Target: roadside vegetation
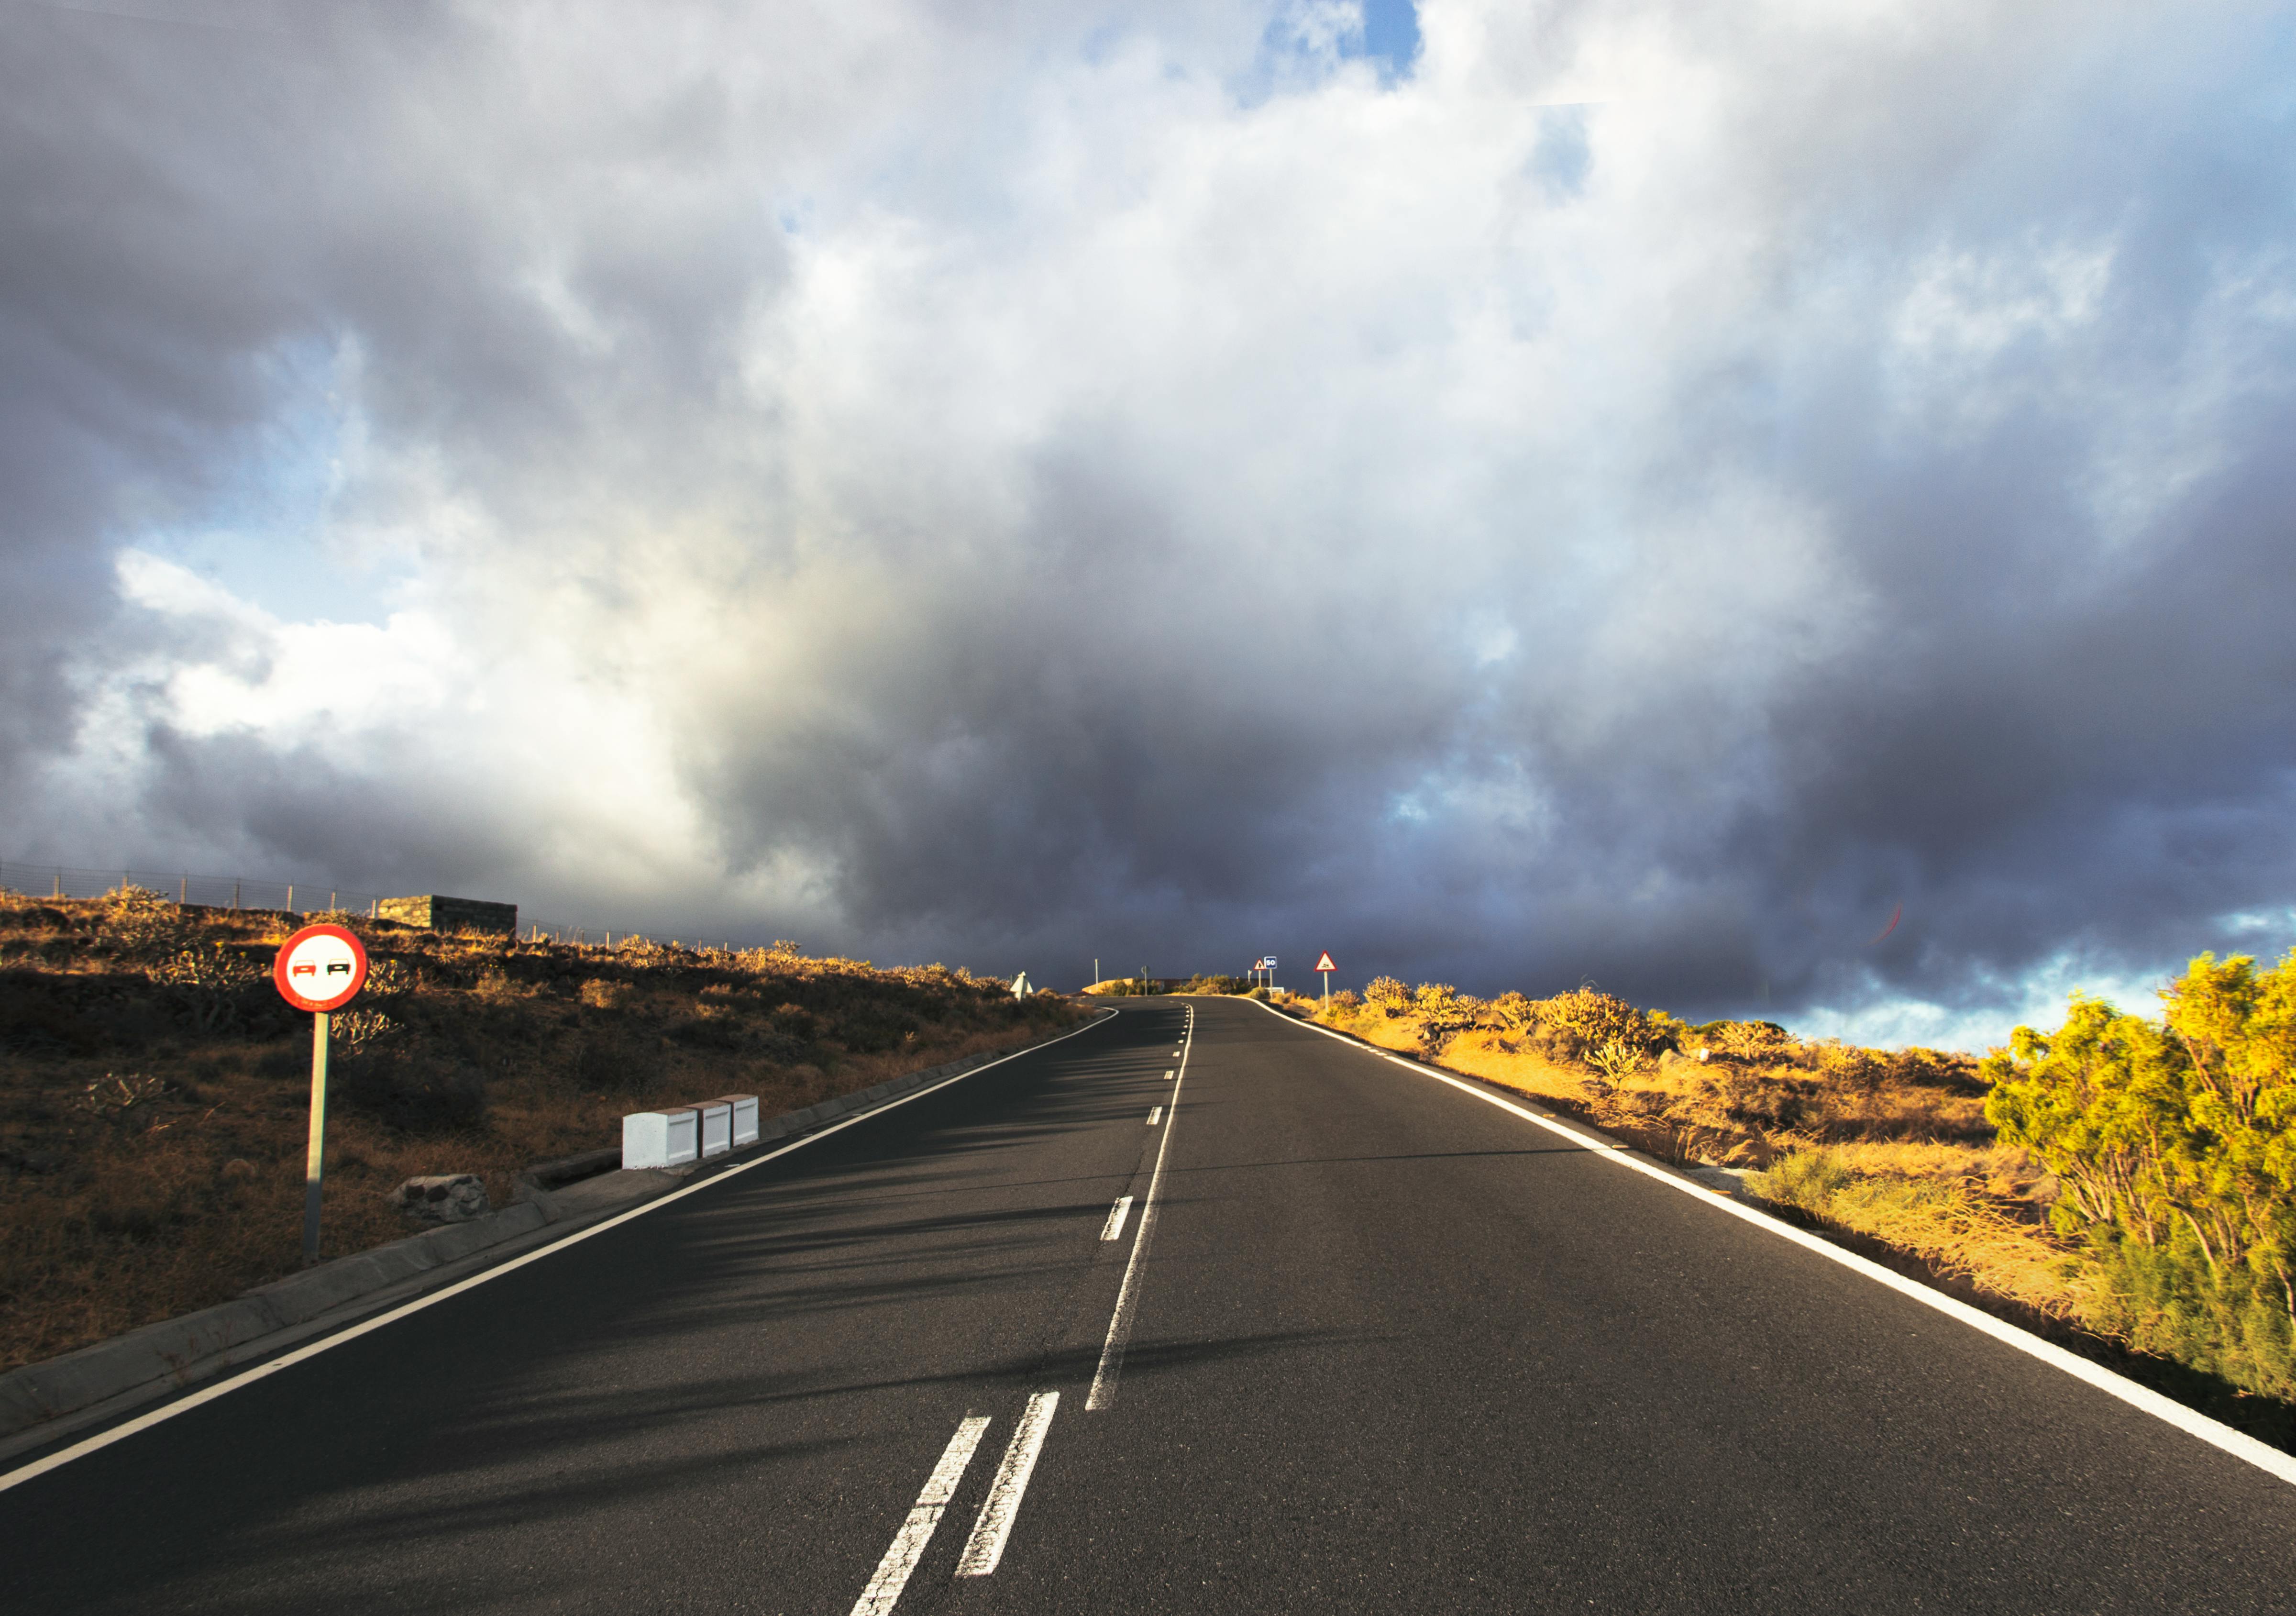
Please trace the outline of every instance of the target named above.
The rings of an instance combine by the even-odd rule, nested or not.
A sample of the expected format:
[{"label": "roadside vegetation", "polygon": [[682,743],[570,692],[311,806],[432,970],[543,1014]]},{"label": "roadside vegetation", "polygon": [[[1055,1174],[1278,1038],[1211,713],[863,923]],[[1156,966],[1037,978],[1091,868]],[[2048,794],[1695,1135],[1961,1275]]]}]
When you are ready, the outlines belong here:
[{"label": "roadside vegetation", "polygon": [[1144,974],[1136,977],[1111,979],[1094,983],[1083,990],[1086,994],[1106,997],[1145,997],[1193,994],[1242,995],[1249,985],[1243,977],[1199,974],[1182,981],[1150,978]]},{"label": "roadside vegetation", "polygon": [[2078,994],[2055,1033],[2021,1028],[1987,1059],[1923,1048],[1889,1051],[1798,1038],[1767,1021],[1688,1022],[1587,988],[1538,1000],[1514,992],[1485,1001],[1441,985],[1376,980],[1364,992],[1288,1001],[1291,1013],[1533,1096],[1678,1165],[1734,1168],[1756,1197],[1914,1259],[1926,1272],[2075,1343],[2088,1339],[2159,1366],[2153,1383],[2285,1448],[2296,1440],[2296,953],[2274,969],[2203,955],[2162,991],[2163,1016],[2150,1020]]},{"label": "roadside vegetation", "polygon": [[298,1267],[312,1019],[284,1005],[267,974],[278,942],[307,920],[332,919],[362,934],[373,964],[366,990],[333,1021],[324,1254],[339,1256],[412,1233],[386,1195],[409,1176],[480,1173],[496,1207],[516,1198],[518,1173],[534,1163],[619,1143],[619,1117],[632,1110],[737,1092],[757,1094],[767,1116],[970,1054],[1018,1044],[1083,1018],[1076,1002],[1048,994],[1017,1001],[1004,983],[938,966],[887,970],[853,960],[807,957],[792,943],[740,953],[631,939],[612,948],[419,931],[355,916],[185,908],[133,889],[102,900],[50,901],[0,893],[0,1371],[219,1301]]}]

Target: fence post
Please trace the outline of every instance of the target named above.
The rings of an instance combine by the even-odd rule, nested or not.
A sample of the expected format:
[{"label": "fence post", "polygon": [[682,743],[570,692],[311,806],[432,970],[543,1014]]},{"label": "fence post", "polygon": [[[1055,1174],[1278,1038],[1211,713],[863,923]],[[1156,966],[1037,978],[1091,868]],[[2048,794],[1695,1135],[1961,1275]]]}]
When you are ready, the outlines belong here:
[{"label": "fence post", "polygon": [[179,883],[179,907],[184,906],[187,902],[187,895],[188,877],[185,872]]},{"label": "fence post", "polygon": [[241,907],[241,886],[239,882],[235,881],[234,887],[234,895],[232,907],[235,911]]}]

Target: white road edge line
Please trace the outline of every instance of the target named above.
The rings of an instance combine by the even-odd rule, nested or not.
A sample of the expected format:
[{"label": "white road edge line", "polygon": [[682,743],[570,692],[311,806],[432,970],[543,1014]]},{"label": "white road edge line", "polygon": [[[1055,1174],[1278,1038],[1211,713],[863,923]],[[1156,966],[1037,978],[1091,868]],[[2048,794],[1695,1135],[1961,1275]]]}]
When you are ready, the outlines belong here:
[{"label": "white road edge line", "polygon": [[1113,1204],[1100,1238],[1103,1242],[1112,1242],[1119,1237],[1128,1218],[1134,1197],[1129,1194],[1118,1198]]},{"label": "white road edge line", "polygon": [[1704,1186],[1625,1153],[1630,1147],[1612,1142],[1587,1139],[1568,1127],[1466,1082],[1387,1052],[1357,1043],[1332,1029],[1300,1021],[1263,1004],[1261,1007],[1286,1021],[1445,1084],[1553,1132],[1604,1160],[1633,1170],[1885,1285],[2101,1390],[2284,1481],[2296,1486],[2296,1455],[2287,1454],[2001,1319],[1737,1202],[1708,1194]]},{"label": "white road edge line", "polygon": [[[1113,1405],[1137,1302],[1141,1265],[1151,1243],[1156,1218],[1158,1194],[1174,1128],[1168,1126],[1163,1132],[1112,1318],[1086,1405],[1086,1412],[1103,1411]],[[1188,1053],[1193,1047],[1192,1026],[1184,1045],[1171,1104],[1176,1117],[1178,1089],[1184,1085]]]},{"label": "white road edge line", "polygon": [[962,1577],[988,1576],[996,1570],[1060,1399],[1058,1391],[1042,1391],[1031,1395],[960,1558],[955,1575]]},{"label": "white road edge line", "polygon": [[852,1616],[890,1616],[930,1540],[990,1421],[987,1416],[968,1415],[961,1423],[928,1478],[919,1496],[850,1612]]},{"label": "white road edge line", "polygon": [[1152,1108],[1146,1120],[1145,1126],[1153,1127],[1157,1125],[1162,1115],[1163,1108],[1160,1104]]},{"label": "white road edge line", "polygon": [[1105,1023],[1119,1013],[1111,1011],[1058,1038],[987,1062],[816,1132],[758,1158],[722,1169],[708,1177],[393,1308],[206,1387],[201,1390],[0,1476],[1,1492],[241,1388],[511,1273],[531,1263],[830,1136],[1007,1062],[1031,1054]]}]

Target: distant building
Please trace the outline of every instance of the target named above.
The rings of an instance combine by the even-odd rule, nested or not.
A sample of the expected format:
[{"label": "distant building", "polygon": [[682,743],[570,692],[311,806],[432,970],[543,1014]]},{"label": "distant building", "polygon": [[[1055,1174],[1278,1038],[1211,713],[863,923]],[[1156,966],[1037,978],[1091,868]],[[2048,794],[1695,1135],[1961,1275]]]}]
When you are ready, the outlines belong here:
[{"label": "distant building", "polygon": [[373,910],[378,918],[441,932],[473,931],[489,934],[515,935],[517,929],[517,905],[435,895],[381,898]]}]

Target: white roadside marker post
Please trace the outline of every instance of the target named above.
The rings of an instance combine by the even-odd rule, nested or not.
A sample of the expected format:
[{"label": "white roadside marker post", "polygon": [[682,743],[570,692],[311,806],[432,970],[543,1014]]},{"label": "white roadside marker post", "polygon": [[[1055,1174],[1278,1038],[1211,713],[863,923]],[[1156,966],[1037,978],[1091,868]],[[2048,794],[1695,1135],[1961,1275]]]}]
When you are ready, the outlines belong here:
[{"label": "white roadside marker post", "polygon": [[305,1265],[318,1261],[324,1183],[324,1120],[332,1013],[351,1000],[362,988],[369,970],[366,954],[357,936],[339,924],[323,923],[297,930],[280,948],[274,964],[274,983],[291,1006],[314,1013],[312,1066],[302,1243]]}]

